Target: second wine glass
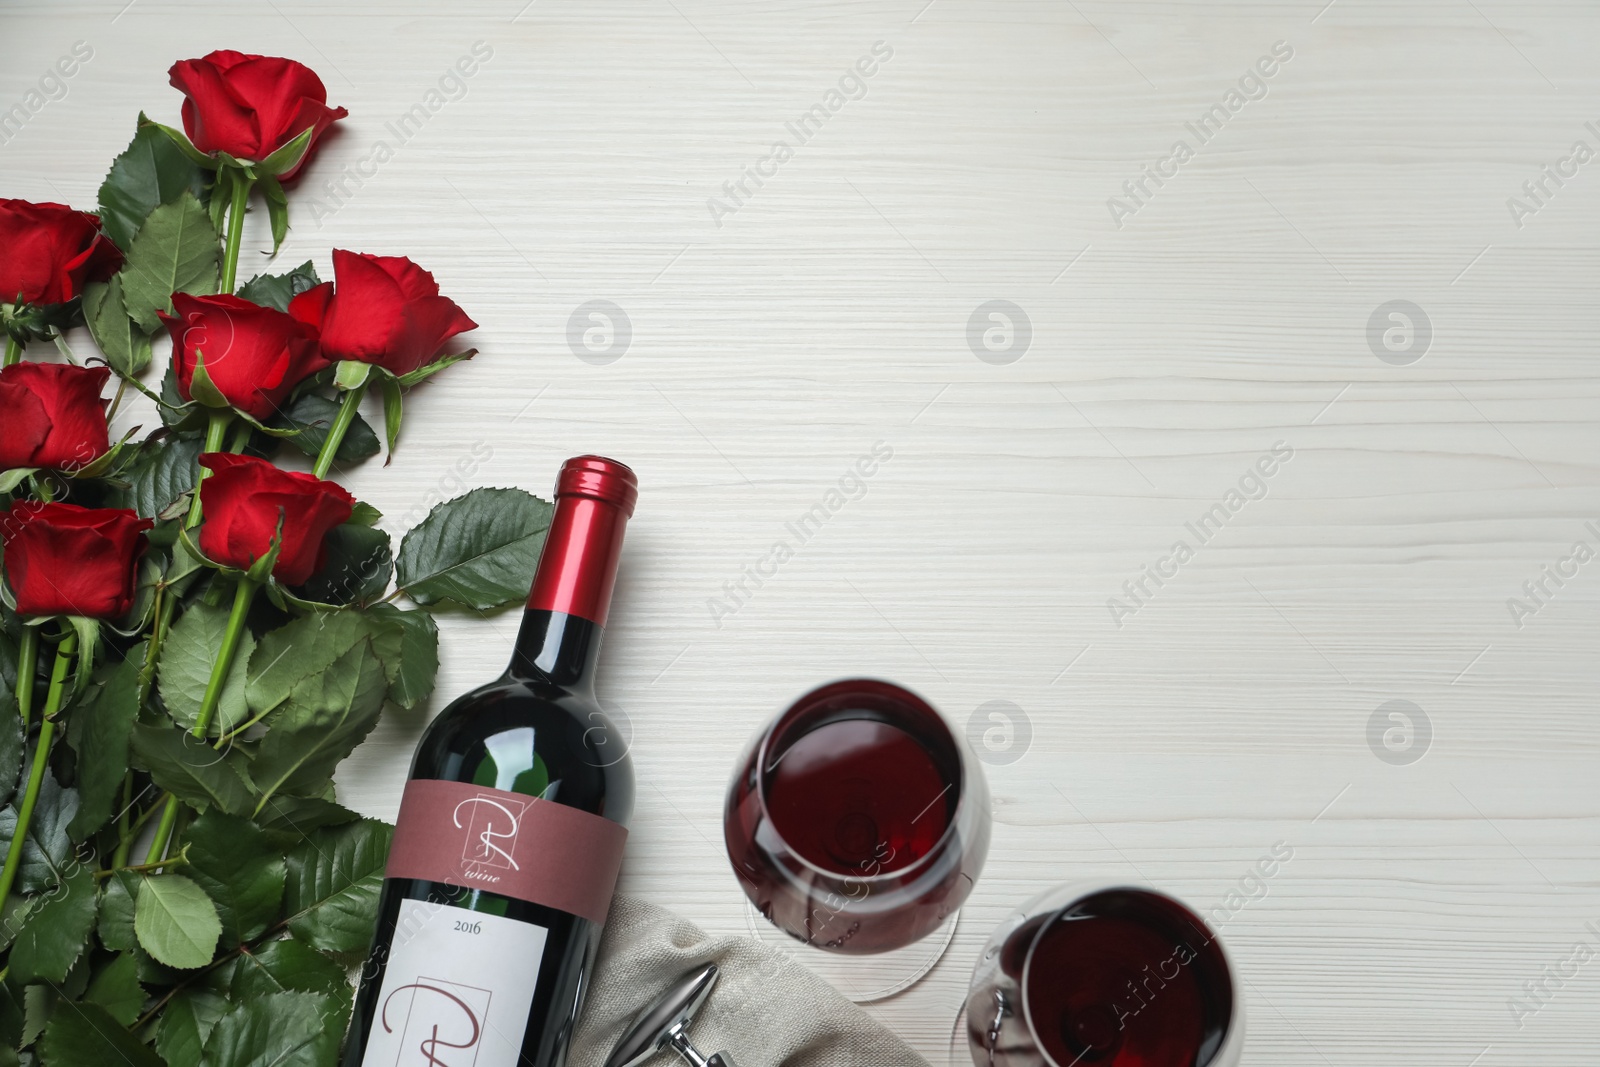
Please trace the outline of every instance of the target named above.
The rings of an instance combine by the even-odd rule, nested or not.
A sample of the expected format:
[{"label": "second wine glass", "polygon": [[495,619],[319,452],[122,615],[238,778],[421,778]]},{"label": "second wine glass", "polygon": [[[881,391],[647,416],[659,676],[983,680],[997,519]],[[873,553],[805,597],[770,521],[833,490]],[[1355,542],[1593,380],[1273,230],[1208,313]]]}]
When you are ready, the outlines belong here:
[{"label": "second wine glass", "polygon": [[[790,937],[820,952],[807,963],[824,964],[820,955],[857,956],[896,953],[931,937],[932,949],[875,969],[871,978],[836,982],[851,999],[872,1000],[907,987],[936,963],[953,930],[954,917],[969,894],[986,858],[990,834],[990,796],[981,770],[964,741],[926,700],[899,686],[875,679],[846,679],[810,691],[778,716],[746,749],[727,793],[724,830],[729,857],[746,895],[759,914]],[[847,969],[820,967],[848,977]]]}]

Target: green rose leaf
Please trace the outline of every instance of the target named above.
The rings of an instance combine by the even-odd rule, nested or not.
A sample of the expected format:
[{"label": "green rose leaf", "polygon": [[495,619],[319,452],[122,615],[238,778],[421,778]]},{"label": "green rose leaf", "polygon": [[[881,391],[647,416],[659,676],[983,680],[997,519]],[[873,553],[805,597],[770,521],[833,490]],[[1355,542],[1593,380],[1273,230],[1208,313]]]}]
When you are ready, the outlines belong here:
[{"label": "green rose leaf", "polygon": [[350,1020],[350,1004],[356,995],[342,966],[311,947],[290,937],[284,941],[271,941],[235,960],[226,994],[236,1002],[287,992],[317,993],[326,999],[323,1015],[323,1043],[317,1050],[319,1064],[333,1064],[339,1052],[339,1043]]},{"label": "green rose leaf", "polygon": [[430,612],[423,610],[402,610],[391,604],[374,604],[366,612],[377,624],[393,626],[401,635],[399,654],[388,661],[394,667],[390,672],[389,700],[400,707],[410,710],[422,705],[433,692],[439,663],[438,654],[439,635],[437,625]]},{"label": "green rose leaf", "polygon": [[302,599],[316,603],[342,605],[368,600],[381,595],[387,588],[393,573],[393,562],[390,537],[386,531],[348,521],[329,532],[324,541],[326,559],[323,568],[294,592]]},{"label": "green rose leaf", "polygon": [[92,869],[85,865],[81,865],[61,883],[50,897],[32,911],[12,946],[8,966],[8,979],[18,987],[39,981],[61,984],[86,947],[95,922],[96,893]]},{"label": "green rose leaf", "polygon": [[[287,412],[273,420],[273,425],[299,431],[282,439],[303,453],[314,458],[318,454],[340,409],[339,403],[312,392],[306,392],[297,397]],[[335,454],[336,461],[343,463],[355,462],[376,454],[381,448],[373,428],[357,413]]]},{"label": "green rose leaf", "polygon": [[[22,1045],[22,1036],[25,1019],[21,999],[22,993],[0,984],[0,1046],[15,1055],[14,1050]],[[11,1059],[13,1064],[18,1061]]]},{"label": "green rose leaf", "polygon": [[14,617],[0,598],[0,710],[14,708],[13,692],[16,679],[18,650],[9,631]]},{"label": "green rose leaf", "polygon": [[108,1012],[98,1005],[79,1003],[54,1012],[44,1032],[40,1058],[44,1067],[165,1067],[159,1056],[131,1033]]},{"label": "green rose leaf", "polygon": [[279,795],[269,799],[254,819],[280,848],[287,849],[304,839],[311,831],[325,827],[358,821],[360,815],[330,800],[319,798],[304,798]]},{"label": "green rose leaf", "polygon": [[104,881],[101,894],[97,931],[102,944],[108,949],[119,952],[131,952],[137,945],[134,923],[136,900],[140,879],[138,873],[120,870]]},{"label": "green rose leaf", "polygon": [[371,640],[373,651],[386,662],[400,654],[399,634],[390,627],[376,626],[361,612],[336,612],[298,618],[283,626],[262,636],[249,664],[246,699],[253,715],[264,715],[279,707],[302,682],[325,671],[338,659],[366,640]]},{"label": "green rose leaf", "polygon": [[552,505],[521,489],[478,489],[441,504],[403,538],[397,560],[397,582],[419,605],[449,600],[481,610],[525,600],[553,512]]},{"label": "green rose leaf", "polygon": [[184,191],[175,202],[155,207],[128,250],[121,276],[125,306],[130,316],[149,334],[161,327],[156,311],[171,312],[171,294],[179,292],[207,295],[216,293],[219,285],[221,250],[218,235],[205,210],[191,192]]},{"label": "green rose leaf", "polygon": [[139,889],[136,902],[135,929],[140,945],[158,962],[178,969],[194,969],[210,963],[216,950],[222,929],[216,906],[201,887],[184,875],[163,873],[147,877]]},{"label": "green rose leaf", "polygon": [[255,809],[256,799],[251,784],[240,769],[242,758],[236,751],[221,752],[194,738],[186,731],[166,726],[136,724],[131,737],[132,763],[150,773],[155,784],[193,805],[204,807],[212,806],[231,814],[243,814]]},{"label": "green rose leaf", "polygon": [[347,959],[359,958],[369,946],[376,920],[376,906],[393,830],[389,825],[371,819],[318,829],[291,850],[287,857],[288,875],[284,910],[292,935],[311,946]]},{"label": "green rose leaf", "polygon": [[18,932],[29,920],[36,906],[42,904],[46,898],[42,895],[27,897],[11,894],[0,908],[0,951],[9,948]]},{"label": "green rose leaf", "polygon": [[285,941],[269,941],[258,950],[239,957],[226,990],[236,1002],[283,993],[316,993],[323,996],[323,1041],[317,1051],[317,1064],[332,1064],[338,1059],[339,1045],[350,1019],[350,1006],[356,997],[343,966],[291,937]]},{"label": "green rose leaf", "polygon": [[136,958],[130,953],[124,953],[115,957],[94,974],[83,997],[86,1001],[100,1005],[114,1018],[125,1026],[131,1025],[139,1018],[146,994],[138,980]]},{"label": "green rose leaf", "polygon": [[115,372],[125,378],[137,377],[148,368],[152,360],[151,338],[131,320],[126,310],[121,275],[114,275],[107,282],[93,283],[86,287],[83,298],[84,317],[91,334]]},{"label": "green rose leaf", "polygon": [[325,1067],[332,1063],[340,1035],[329,1027],[328,1020],[337,1011],[327,996],[305,992],[283,992],[240,1002],[213,1026],[205,1042],[199,1067]]},{"label": "green rose leaf", "polygon": [[169,1067],[197,1067],[200,1061],[205,1040],[214,1026],[231,1008],[225,996],[211,990],[189,987],[179,991],[162,1012],[155,1040],[156,1050]]},{"label": "green rose leaf", "polygon": [[33,1044],[44,1031],[49,1019],[50,1014],[58,998],[55,990],[46,985],[40,984],[23,988],[24,1023],[21,1048]]},{"label": "green rose leaf", "polygon": [[109,821],[120,795],[121,783],[128,766],[129,738],[139,711],[138,677],[142,653],[123,660],[112,669],[104,680],[87,691],[80,706],[73,711],[73,725],[84,722],[85,728],[74,731],[73,743],[78,752],[79,808],[69,824],[68,833],[72,840],[81,841]]},{"label": "green rose leaf", "polygon": [[[197,602],[186,609],[172,628],[161,651],[158,670],[158,690],[170,716],[181,726],[191,729],[197,720],[203,697],[226,635],[231,606]],[[256,641],[247,628],[240,636],[236,656],[224,685],[209,731],[213,737],[226,733],[249,717],[245,696],[247,666]]]},{"label": "green rose leaf", "polygon": [[293,297],[307,291],[321,282],[310,260],[286,273],[258,275],[239,287],[237,295],[254,303],[286,312]]},{"label": "green rose leaf", "polygon": [[280,792],[314,796],[325,789],[337,764],[342,761],[376,724],[386,696],[387,682],[383,662],[375,655],[369,638],[353,647],[321,673],[304,678],[292,690],[287,701],[273,717],[271,727],[258,748],[249,771],[264,799]]},{"label": "green rose leaf", "polygon": [[145,442],[133,463],[123,476],[128,485],[118,493],[117,505],[133,509],[142,517],[154,519],[159,516],[181,497],[194,489],[198,457],[204,444],[200,438],[169,438]]},{"label": "green rose leaf", "polygon": [[148,124],[141,114],[141,123],[127,149],[117,157],[99,190],[99,214],[103,230],[120,249],[129,250],[152,211],[160,205],[175,203],[186,191],[199,201],[206,198],[208,173],[198,166],[162,131]]},{"label": "green rose leaf", "polygon": [[7,696],[0,696],[0,806],[9,801],[19,783],[22,764],[23,740],[20,717],[16,710],[14,697],[10,697],[8,692]]},{"label": "green rose leaf", "polygon": [[273,846],[264,830],[248,820],[213,810],[198,817],[184,834],[188,863],[182,870],[212,898],[223,926],[223,947],[230,949],[263,933],[279,914],[286,874],[283,858]]},{"label": "green rose leaf", "polygon": [[[72,843],[67,829],[79,807],[79,798],[75,789],[61,787],[50,771],[46,769],[23,848],[16,887],[25,893],[36,893],[57,885],[69,870]],[[14,805],[0,810],[0,855],[5,855],[15,834],[17,811]]]}]

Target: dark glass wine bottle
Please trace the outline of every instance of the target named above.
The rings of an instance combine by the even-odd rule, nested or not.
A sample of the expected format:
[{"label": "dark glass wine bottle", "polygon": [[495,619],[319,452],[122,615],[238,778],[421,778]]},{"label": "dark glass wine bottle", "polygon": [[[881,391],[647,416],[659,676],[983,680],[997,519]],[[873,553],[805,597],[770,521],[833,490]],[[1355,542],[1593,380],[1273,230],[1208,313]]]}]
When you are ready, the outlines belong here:
[{"label": "dark glass wine bottle", "polygon": [[635,787],[626,741],[595,700],[593,676],[625,527],[638,493],[633,472],[617,461],[585,455],[566,461],[557,481],[555,509],[510,667],[501,678],[456,700],[429,726],[418,747],[403,798],[380,900],[376,934],[356,999],[344,1067],[555,1067],[564,1064],[621,860]]}]

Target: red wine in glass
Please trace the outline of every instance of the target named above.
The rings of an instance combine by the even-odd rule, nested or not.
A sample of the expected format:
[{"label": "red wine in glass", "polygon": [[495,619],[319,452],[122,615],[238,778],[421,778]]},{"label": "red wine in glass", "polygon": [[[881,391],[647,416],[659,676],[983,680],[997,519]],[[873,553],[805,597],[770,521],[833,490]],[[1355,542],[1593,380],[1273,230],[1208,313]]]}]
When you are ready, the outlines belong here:
[{"label": "red wine in glass", "polygon": [[996,935],[978,968],[968,1006],[968,1031],[975,1064],[1006,1067],[1219,1067],[1235,1061],[1242,1042],[1243,1015],[1238,1009],[1229,962],[1217,938],[1197,915],[1171,897],[1139,887],[1107,886],[1084,892],[1047,894]]},{"label": "red wine in glass", "polygon": [[853,679],[826,685],[803,696],[751,743],[730,786],[725,813],[725,838],[732,864],[749,899],[770,922],[806,944],[841,953],[876,953],[908,946],[941,926],[965,901],[986,856],[989,837],[988,787],[964,743],[926,701],[901,687],[877,680]]}]

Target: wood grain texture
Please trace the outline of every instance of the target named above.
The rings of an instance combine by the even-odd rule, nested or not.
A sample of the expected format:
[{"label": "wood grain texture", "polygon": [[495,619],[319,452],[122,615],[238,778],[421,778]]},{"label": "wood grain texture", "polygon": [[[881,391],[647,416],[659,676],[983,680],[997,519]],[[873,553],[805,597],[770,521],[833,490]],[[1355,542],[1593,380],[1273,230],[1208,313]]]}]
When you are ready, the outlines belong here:
[{"label": "wood grain texture", "polygon": [[[96,56],[0,149],[4,195],[88,204],[139,110],[175,122],[167,64],[218,46],[294,56],[317,68],[351,116],[305,174],[280,263],[328,262],[331,247],[413,255],[481,322],[478,359],[416,392],[395,464],[350,471],[348,483],[402,529],[432,500],[478,484],[546,488],[561,457],[595,449],[635,464],[643,487],[607,644],[603,692],[631,721],[642,795],[622,885],[721,933],[743,930],[742,899],[719,842],[722,788],[743,741],[788,698],[825,677],[870,671],[921,689],[960,723],[995,699],[1024,709],[1033,737],[1022,759],[988,768],[997,806],[994,850],[949,954],[924,984],[872,1010],[939,1065],[980,944],[1009,908],[1059,881],[1094,875],[1146,878],[1210,909],[1280,840],[1295,857],[1224,929],[1247,986],[1250,1065],[1580,1065],[1600,1047],[1600,963],[1590,962],[1519,1024],[1508,1002],[1600,927],[1600,732],[1595,713],[1600,563],[1584,565],[1518,626],[1506,603],[1600,526],[1600,378],[1595,371],[1600,161],[1581,167],[1517,225],[1506,202],[1581,141],[1600,151],[1593,4],[1491,0],[1156,2],[961,0],[744,4],[690,0],[186,4],[5,4],[0,106],[22,99],[57,54],[86,39]],[[736,612],[717,621],[707,606],[878,440],[894,458]],[[340,774],[344,796],[366,812],[392,817],[422,714],[388,718]],[[460,692],[501,670],[516,622],[446,617],[440,693]],[[1378,359],[1368,341],[1368,317],[1397,298],[1422,307],[1433,331],[1425,357],[1404,366]],[[594,366],[568,348],[568,317],[591,299],[625,308],[632,338],[622,359]],[[1368,719],[1396,698],[1423,709],[1433,734],[1425,759],[1394,766],[1368,748]],[[968,318],[990,299],[1021,306],[1033,331],[1024,357],[996,366],[969,348]],[[1204,146],[1186,130],[1280,40],[1294,53]],[[881,40],[894,55],[802,145],[786,129]],[[1280,441],[1293,455],[1204,545],[1186,531]],[[389,130],[479,40],[494,55],[403,144]],[[1118,227],[1106,202],[1183,137],[1197,151]],[[1183,538],[1195,554],[1119,627],[1106,603]],[[706,206],[782,138],[795,151],[729,215]]]}]

